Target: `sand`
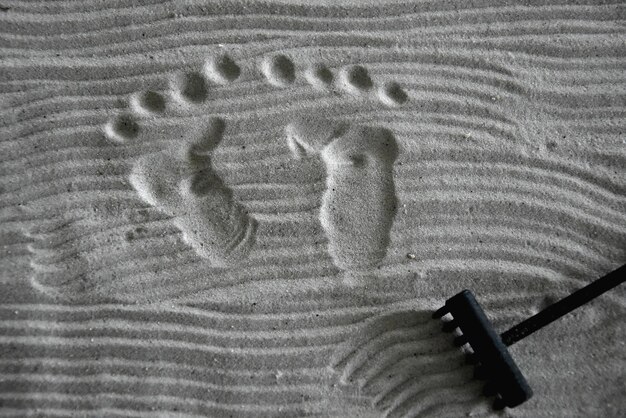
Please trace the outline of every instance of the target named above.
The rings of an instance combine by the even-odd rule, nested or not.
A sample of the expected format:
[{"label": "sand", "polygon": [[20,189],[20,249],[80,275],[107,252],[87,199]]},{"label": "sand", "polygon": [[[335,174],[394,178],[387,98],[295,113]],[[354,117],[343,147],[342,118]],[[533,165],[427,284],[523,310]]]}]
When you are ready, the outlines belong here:
[{"label": "sand", "polygon": [[625,289],[619,288],[512,347],[511,352],[536,393],[533,399],[518,408],[493,413],[462,353],[429,314],[462,288],[472,289],[499,331],[626,262],[626,8],[619,2],[456,0],[400,2],[208,1],[0,1],[0,245],[0,416],[414,417],[427,416],[619,417],[626,410]]}]

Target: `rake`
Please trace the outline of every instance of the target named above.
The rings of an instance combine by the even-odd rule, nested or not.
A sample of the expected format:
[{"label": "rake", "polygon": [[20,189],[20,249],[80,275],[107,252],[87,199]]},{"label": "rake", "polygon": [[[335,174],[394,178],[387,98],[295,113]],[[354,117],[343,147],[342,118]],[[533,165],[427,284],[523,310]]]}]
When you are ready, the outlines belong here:
[{"label": "rake", "polygon": [[454,319],[443,323],[443,331],[450,332],[459,329],[462,333],[454,339],[454,344],[460,347],[468,343],[474,353],[468,354],[468,361],[476,365],[474,377],[487,382],[482,392],[487,396],[496,396],[493,407],[499,409],[518,406],[532,397],[533,391],[508,351],[508,347],[543,327],[620,284],[626,280],[626,264],[558,301],[499,335],[497,333],[474,296],[469,290],[464,290],[446,301],[444,306],[434,312],[433,317],[438,319],[449,313]]}]

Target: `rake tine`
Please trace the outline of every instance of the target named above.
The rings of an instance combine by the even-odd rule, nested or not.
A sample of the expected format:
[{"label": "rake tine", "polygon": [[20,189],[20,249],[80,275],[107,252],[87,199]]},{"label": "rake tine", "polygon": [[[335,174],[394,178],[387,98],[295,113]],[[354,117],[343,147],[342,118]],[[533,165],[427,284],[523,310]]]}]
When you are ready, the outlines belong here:
[{"label": "rake tine", "polygon": [[[484,380],[488,377],[487,375],[487,371],[484,366],[479,365],[475,367],[474,372],[474,379],[479,380]],[[489,382],[492,383],[494,382]]]},{"label": "rake tine", "polygon": [[461,347],[469,342],[466,336],[462,335],[455,337],[453,342],[455,346]]},{"label": "rake tine", "polygon": [[[471,292],[466,290],[447,300],[445,306],[437,311],[435,317],[440,317],[441,313],[450,313],[456,326],[460,329],[462,334],[454,338],[454,345],[458,346],[469,345],[474,353],[467,358],[477,364],[474,374],[475,378],[494,382],[495,387],[498,388],[498,393],[505,405],[511,407],[521,404],[532,396],[532,391],[502,342]],[[446,323],[447,328],[453,326]]]},{"label": "rake tine", "polygon": [[497,387],[495,383],[493,382],[487,382],[484,387],[483,390],[483,394],[488,397],[489,397],[493,396],[497,394]]},{"label": "rake tine", "polygon": [[466,353],[465,360],[466,364],[470,365],[474,365],[478,364],[478,357],[473,353],[468,353],[467,355]]},{"label": "rake tine", "polygon": [[455,330],[458,326],[457,322],[453,320],[447,322],[446,323],[445,321],[442,327],[442,331],[449,333]]},{"label": "rake tine", "polygon": [[533,394],[532,390],[511,356],[507,347],[609,290],[626,281],[626,264],[610,273],[555,303],[503,333],[497,334],[478,302],[469,290],[464,290],[446,301],[445,305],[434,312],[433,318],[440,318],[449,313],[453,319],[444,323],[441,330],[451,332],[458,328],[462,334],[455,337],[453,343],[458,347],[469,344],[473,352],[466,354],[466,363],[475,365],[474,378],[487,381],[482,392],[488,396],[497,395],[493,405],[494,409],[517,406],[531,398]]},{"label": "rake tine", "polygon": [[449,313],[449,312],[445,306],[441,308],[440,308],[434,312],[432,316],[434,320],[435,319],[438,319]]}]

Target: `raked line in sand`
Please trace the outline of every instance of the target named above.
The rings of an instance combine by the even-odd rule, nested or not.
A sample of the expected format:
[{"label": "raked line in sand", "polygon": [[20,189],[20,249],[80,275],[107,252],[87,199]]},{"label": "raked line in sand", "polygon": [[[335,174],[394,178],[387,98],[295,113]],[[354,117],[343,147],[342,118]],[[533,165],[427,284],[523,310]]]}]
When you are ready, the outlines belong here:
[{"label": "raked line in sand", "polygon": [[[501,329],[625,261],[625,108],[623,7],[620,3],[582,4],[554,0],[529,6],[492,0],[356,6],[319,6],[246,2],[147,2],[131,7],[126,3],[6,1],[0,10],[0,119],[0,217],[2,309],[1,397],[4,414],[147,416],[159,412],[172,416],[454,416],[489,414],[478,385],[425,312],[461,288],[471,286]],[[616,416],[623,408],[623,294],[618,291],[514,350],[539,395],[510,416]]]}]

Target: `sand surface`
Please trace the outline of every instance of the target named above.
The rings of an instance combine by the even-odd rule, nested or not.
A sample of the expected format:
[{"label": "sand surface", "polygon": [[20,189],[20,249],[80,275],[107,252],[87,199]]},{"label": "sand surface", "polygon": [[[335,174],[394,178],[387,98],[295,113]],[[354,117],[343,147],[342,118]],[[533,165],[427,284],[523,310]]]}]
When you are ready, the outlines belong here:
[{"label": "sand surface", "polygon": [[414,417],[419,416],[619,417],[626,411],[625,289],[618,289],[512,347],[512,353],[537,395],[519,408],[494,414],[464,357],[429,314],[462,288],[472,288],[498,330],[503,330],[555,300],[626,262],[626,7],[622,1],[535,1],[465,0],[383,2],[233,1],[48,1],[0,0],[0,416]]}]

